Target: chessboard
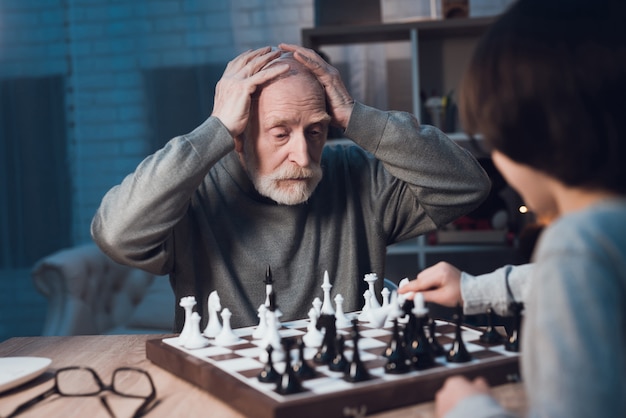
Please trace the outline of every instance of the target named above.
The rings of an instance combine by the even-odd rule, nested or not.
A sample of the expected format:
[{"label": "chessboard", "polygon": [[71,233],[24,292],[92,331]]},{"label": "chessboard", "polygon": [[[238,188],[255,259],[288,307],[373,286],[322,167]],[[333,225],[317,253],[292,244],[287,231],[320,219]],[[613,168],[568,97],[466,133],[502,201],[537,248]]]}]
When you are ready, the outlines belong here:
[{"label": "chessboard", "polygon": [[[337,329],[337,334],[345,337],[344,356],[349,359],[354,356],[353,331],[358,326],[358,354],[369,375],[369,380],[352,383],[344,379],[344,372],[331,371],[328,365],[317,364],[312,360],[318,350],[300,344],[300,348],[287,350],[291,354],[286,361],[273,362],[278,373],[284,373],[286,365],[297,362],[302,357],[315,370],[314,377],[301,380],[301,392],[283,395],[277,392],[277,383],[263,383],[257,378],[267,365],[267,352],[260,342],[252,337],[255,327],[233,329],[239,340],[229,345],[210,344],[199,349],[187,349],[178,344],[178,337],[148,340],[146,347],[147,358],[160,367],[189,382],[202,388],[249,417],[273,418],[298,416],[300,418],[326,416],[330,417],[359,416],[432,400],[447,377],[458,374],[471,378],[483,375],[492,386],[519,379],[518,353],[506,350],[503,343],[486,343],[480,338],[484,330],[435,319],[431,334],[447,352],[451,349],[460,334],[470,358],[459,363],[448,361],[446,354],[436,355],[434,364],[423,370],[412,369],[402,373],[388,373],[385,366],[390,359],[384,353],[393,338],[392,324],[388,322],[384,327],[378,328],[367,323],[354,321],[352,326]],[[308,320],[280,323],[279,334],[284,339],[298,339],[307,332]]]}]

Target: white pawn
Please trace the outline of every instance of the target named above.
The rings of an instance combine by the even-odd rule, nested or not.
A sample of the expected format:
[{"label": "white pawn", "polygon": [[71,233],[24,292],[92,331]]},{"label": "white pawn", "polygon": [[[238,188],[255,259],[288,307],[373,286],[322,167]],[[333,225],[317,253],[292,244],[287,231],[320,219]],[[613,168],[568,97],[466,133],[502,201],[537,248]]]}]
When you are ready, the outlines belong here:
[{"label": "white pawn", "polygon": [[307,332],[302,339],[306,347],[312,348],[316,348],[321,346],[323,339],[324,335],[317,327],[317,323],[318,315],[315,308],[310,308],[308,315],[309,319],[309,323],[307,327]]},{"label": "white pawn", "polygon": [[184,345],[189,336],[192,331],[193,323],[192,325],[191,319],[193,308],[196,304],[196,300],[194,296],[188,296],[180,298],[179,305],[183,308],[185,312],[185,318],[182,330],[178,338],[178,342],[180,345]]},{"label": "white pawn", "polygon": [[317,297],[313,300],[312,305],[315,310],[318,317],[320,316],[321,312],[322,301],[321,301],[319,297]]},{"label": "white pawn", "polygon": [[254,331],[252,335],[254,339],[262,339],[265,335],[267,331],[267,321],[266,316],[267,308],[265,304],[261,304],[258,309],[259,324]]},{"label": "white pawn", "polygon": [[381,292],[382,298],[383,298],[383,302],[382,306],[384,307],[389,305],[389,297],[391,292],[390,291],[387,287],[384,287]]},{"label": "white pawn", "polygon": [[[398,296],[398,303],[401,307],[403,305],[404,301],[413,297],[414,293],[415,292],[409,292]],[[404,324],[408,323],[409,319],[409,315],[404,315],[399,317],[398,318],[398,322]],[[403,278],[399,283],[398,287],[401,287],[409,283],[409,279],[407,278]]]},{"label": "white pawn", "polygon": [[199,325],[201,318],[197,312],[193,312],[190,319],[192,325],[190,328],[189,334],[183,345],[186,349],[196,349],[205,347],[209,344],[209,340],[203,336],[200,330],[200,325]]},{"label": "white pawn", "polygon": [[371,308],[374,309],[378,308],[381,306],[376,297],[376,294],[374,284],[378,279],[378,277],[376,273],[370,273],[365,275],[364,280],[368,283],[370,294],[371,299],[370,304]]},{"label": "white pawn", "polygon": [[[277,321],[275,312],[268,310],[266,311],[267,331],[260,344],[260,347],[265,348],[269,345],[271,345],[273,349],[272,354],[272,360],[276,362],[284,361],[284,351],[281,344],[281,338],[278,329],[276,325]],[[268,358],[267,351],[263,350],[260,356],[260,360],[263,362],[267,362]]]},{"label": "white pawn", "polygon": [[345,314],[343,309],[343,305],[344,299],[341,294],[337,294],[334,299],[336,306],[335,319],[336,317],[336,326],[340,328],[351,326],[352,324],[349,318]]},{"label": "white pawn", "polygon": [[219,334],[222,329],[222,326],[219,320],[218,312],[222,309],[220,299],[218,295],[217,291],[212,291],[209,296],[207,304],[208,310],[208,321],[207,325],[204,330],[203,334],[207,337],[211,338],[215,338]]},{"label": "white pawn", "polygon": [[233,331],[230,324],[230,319],[232,315],[228,308],[224,308],[221,314],[223,323],[222,329],[215,339],[215,343],[219,345],[227,345],[236,343],[240,339]]},{"label": "white pawn", "polygon": [[365,322],[369,321],[368,312],[371,308],[371,293],[368,288],[364,293],[363,295],[364,299],[364,305],[362,309],[358,319]]},{"label": "white pawn", "polygon": [[421,317],[425,316],[428,312],[428,308],[426,307],[424,298],[423,293],[419,292],[415,294],[413,299],[414,303],[414,307],[412,311],[417,317]]},{"label": "white pawn", "polygon": [[335,315],[335,311],[332,305],[330,293],[332,286],[330,283],[329,276],[327,271],[325,270],[323,283],[321,287],[323,290],[323,303],[321,307],[321,314]]}]

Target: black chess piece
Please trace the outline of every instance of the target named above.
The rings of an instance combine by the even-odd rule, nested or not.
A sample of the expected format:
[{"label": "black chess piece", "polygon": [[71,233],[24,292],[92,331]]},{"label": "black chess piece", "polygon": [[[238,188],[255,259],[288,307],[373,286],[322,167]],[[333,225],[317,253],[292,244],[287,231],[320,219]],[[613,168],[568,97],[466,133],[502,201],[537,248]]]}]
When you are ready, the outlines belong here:
[{"label": "black chess piece", "polygon": [[385,366],[385,372],[391,374],[398,374],[409,373],[411,366],[411,362],[408,356],[404,339],[404,336],[400,334],[397,317],[393,319],[393,333],[385,354],[388,360]]},{"label": "black chess piece", "polygon": [[303,392],[307,390],[303,387],[299,378],[296,374],[291,364],[291,359],[290,352],[295,340],[291,338],[284,338],[280,340],[285,353],[285,371],[280,377],[275,390],[278,393],[283,395]]},{"label": "black chess piece", "polygon": [[353,355],[344,375],[344,380],[352,383],[364,381],[371,379],[371,376],[364,364],[361,360],[358,342],[360,338],[360,334],[358,328],[358,319],[352,319],[352,328],[351,335],[353,343]]},{"label": "black chess piece", "polygon": [[414,368],[418,370],[423,370],[432,367],[435,363],[435,356],[424,330],[425,322],[426,318],[423,316],[417,316],[412,313],[409,322],[413,321],[415,325],[413,326],[414,330],[407,346],[407,352]]},{"label": "black chess piece", "polygon": [[524,306],[522,302],[512,302],[510,309],[514,314],[514,322],[513,327],[507,338],[505,342],[505,350],[512,352],[519,352],[520,346],[520,338],[521,323],[522,313]]},{"label": "black chess piece", "polygon": [[334,315],[326,314],[321,314],[318,319],[316,326],[317,329],[324,329],[324,335],[321,346],[319,347],[318,351],[313,358],[313,362],[320,364],[330,364],[336,355],[335,341],[336,337],[336,319]]},{"label": "black chess piece", "polygon": [[446,350],[439,342],[436,336],[436,323],[434,319],[430,317],[427,317],[426,322],[429,324],[427,325],[428,331],[428,341],[430,345],[432,351],[435,357],[442,356],[446,354]]},{"label": "black chess piece", "polygon": [[296,374],[299,378],[303,380],[310,379],[314,377],[316,373],[314,368],[310,366],[304,357],[304,349],[305,345],[301,338],[297,342],[298,348],[298,361],[293,365],[293,369]]},{"label": "black chess piece", "polygon": [[459,305],[457,305],[457,310],[454,317],[456,323],[455,338],[449,351],[448,352],[446,357],[447,361],[454,363],[461,363],[471,361],[472,357],[466,348],[464,342],[462,338],[462,319],[463,321],[462,307]]},{"label": "black chess piece", "polygon": [[496,345],[501,343],[504,339],[502,335],[496,330],[493,324],[493,321],[495,314],[490,306],[487,310],[487,326],[485,330],[478,339],[485,344]]},{"label": "black chess piece", "polygon": [[328,366],[329,370],[341,372],[345,372],[349,364],[347,360],[344,355],[345,341],[343,335],[338,335],[335,340],[335,356]]},{"label": "black chess piece", "polygon": [[268,345],[266,349],[267,353],[267,359],[266,363],[261,371],[257,377],[259,381],[267,383],[277,383],[280,379],[280,375],[275,369],[273,365],[272,355],[273,349],[272,345]]}]

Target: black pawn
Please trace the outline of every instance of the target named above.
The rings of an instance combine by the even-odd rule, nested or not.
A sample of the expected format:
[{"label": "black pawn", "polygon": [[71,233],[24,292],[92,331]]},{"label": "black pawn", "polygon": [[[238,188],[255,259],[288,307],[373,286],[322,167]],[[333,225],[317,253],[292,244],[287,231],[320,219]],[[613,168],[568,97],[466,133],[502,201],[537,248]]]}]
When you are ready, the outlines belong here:
[{"label": "black pawn", "polygon": [[385,354],[388,360],[385,366],[385,372],[391,374],[401,374],[408,373],[411,367],[411,363],[407,353],[406,346],[403,335],[400,334],[398,324],[397,317],[393,321],[393,334]]},{"label": "black pawn", "polygon": [[459,305],[457,305],[457,311],[455,315],[456,328],[455,337],[452,346],[448,352],[446,357],[447,361],[454,363],[461,363],[471,361],[472,358],[466,348],[462,338],[462,307]]},{"label": "black pawn", "polygon": [[269,344],[266,349],[267,353],[267,361],[264,367],[261,371],[257,377],[259,381],[267,383],[277,383],[280,379],[280,375],[273,366],[273,362],[272,357],[273,347]]},{"label": "black pawn", "polygon": [[335,356],[331,362],[328,366],[330,370],[335,371],[341,372],[345,372],[349,363],[346,359],[344,355],[345,341],[344,337],[342,335],[338,335],[335,340],[335,344],[336,352]]},{"label": "black pawn", "polygon": [[502,335],[497,331],[493,325],[493,320],[495,315],[491,307],[487,309],[487,326],[485,330],[478,339],[485,344],[493,345],[500,344],[504,339]]},{"label": "black pawn", "polygon": [[445,355],[446,351],[444,347],[440,344],[436,337],[435,331],[436,329],[436,324],[435,320],[429,317],[427,321],[428,323],[428,341],[430,345],[431,350],[436,357]]},{"label": "black pawn", "polygon": [[298,363],[294,364],[293,369],[296,374],[301,380],[310,379],[314,377],[316,373],[314,368],[310,366],[304,357],[304,347],[305,345],[301,338],[298,342]]},{"label": "black pawn", "polygon": [[285,354],[285,372],[281,375],[276,388],[275,391],[280,394],[285,395],[299,393],[307,390],[302,387],[301,381],[295,373],[291,364],[291,357],[290,352],[293,345],[293,340],[289,338],[283,338],[281,341]]},{"label": "black pawn", "polygon": [[415,325],[414,333],[407,347],[408,353],[413,367],[419,370],[423,370],[433,366],[435,363],[435,357],[427,337],[424,331],[424,325],[425,317],[416,317],[413,313],[410,317],[414,318]]},{"label": "black pawn", "polygon": [[326,314],[321,314],[316,324],[317,329],[324,329],[324,335],[321,346],[313,358],[313,361],[318,364],[330,364],[336,356],[335,342],[336,336],[336,319],[334,315]]},{"label": "black pawn", "polygon": [[371,379],[371,376],[360,358],[360,354],[358,344],[360,338],[360,334],[358,330],[358,319],[352,319],[352,330],[351,335],[353,343],[353,355],[344,375],[344,380],[352,383],[364,381]]},{"label": "black pawn", "polygon": [[505,350],[512,352],[519,352],[520,344],[520,338],[519,338],[521,326],[521,322],[522,312],[524,307],[523,303],[519,302],[513,302],[511,308],[514,313],[514,323],[513,328],[510,333],[505,343]]}]

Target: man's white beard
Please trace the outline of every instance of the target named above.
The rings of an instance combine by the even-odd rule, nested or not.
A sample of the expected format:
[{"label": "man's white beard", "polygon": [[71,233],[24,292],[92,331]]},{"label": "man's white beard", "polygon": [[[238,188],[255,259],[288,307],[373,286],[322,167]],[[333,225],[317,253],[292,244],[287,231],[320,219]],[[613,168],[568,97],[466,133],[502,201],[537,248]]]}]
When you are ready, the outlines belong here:
[{"label": "man's white beard", "polygon": [[[294,205],[302,203],[308,200],[319,183],[322,178],[322,171],[320,165],[312,162],[310,167],[302,167],[288,163],[285,163],[272,173],[267,175],[260,175],[258,171],[258,166],[256,157],[253,151],[244,148],[243,155],[246,169],[250,178],[258,193],[273,200],[279,204]],[[289,179],[298,179],[300,180],[287,185],[280,181]]]}]

